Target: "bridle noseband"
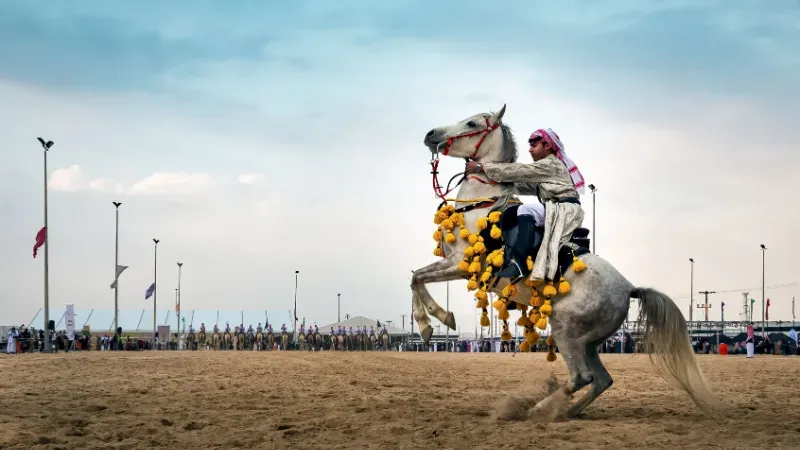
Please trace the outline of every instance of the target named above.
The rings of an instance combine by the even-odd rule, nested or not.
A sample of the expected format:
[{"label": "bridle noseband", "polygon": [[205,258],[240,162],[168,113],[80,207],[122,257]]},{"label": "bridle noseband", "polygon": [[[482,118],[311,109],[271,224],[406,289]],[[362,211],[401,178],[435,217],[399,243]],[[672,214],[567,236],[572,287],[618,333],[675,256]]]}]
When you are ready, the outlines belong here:
[{"label": "bridle noseband", "polygon": [[[433,188],[435,195],[443,201],[446,201],[446,196],[460,185],[466,178],[466,172],[459,173],[453,176],[448,183],[446,189],[443,189],[438,180],[439,149],[444,143],[444,149],[441,153],[447,157],[453,143],[456,139],[467,138],[482,135],[475,146],[475,152],[469,157],[465,157],[466,161],[474,160],[478,153],[483,142],[490,133],[501,126],[500,122],[494,124],[490,124],[489,117],[484,117],[486,124],[486,128],[471,132],[464,133],[450,137],[445,141],[437,145],[436,152],[432,153],[430,164],[432,168]],[[450,185],[455,178],[462,175],[458,182],[450,189]],[[477,177],[473,177],[477,180],[486,184],[496,184],[491,181],[487,182]]]}]

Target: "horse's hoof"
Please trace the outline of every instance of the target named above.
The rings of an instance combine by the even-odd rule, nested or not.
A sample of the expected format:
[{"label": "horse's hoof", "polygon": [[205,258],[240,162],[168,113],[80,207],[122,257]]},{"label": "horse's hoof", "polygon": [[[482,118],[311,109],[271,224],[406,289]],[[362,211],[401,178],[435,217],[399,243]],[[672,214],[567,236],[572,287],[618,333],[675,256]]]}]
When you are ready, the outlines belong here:
[{"label": "horse's hoof", "polygon": [[433,330],[432,326],[428,325],[424,329],[420,331],[420,336],[422,337],[424,344],[428,344],[432,336]]},{"label": "horse's hoof", "polygon": [[448,312],[443,323],[452,330],[456,331],[456,321],[454,316],[452,312]]}]

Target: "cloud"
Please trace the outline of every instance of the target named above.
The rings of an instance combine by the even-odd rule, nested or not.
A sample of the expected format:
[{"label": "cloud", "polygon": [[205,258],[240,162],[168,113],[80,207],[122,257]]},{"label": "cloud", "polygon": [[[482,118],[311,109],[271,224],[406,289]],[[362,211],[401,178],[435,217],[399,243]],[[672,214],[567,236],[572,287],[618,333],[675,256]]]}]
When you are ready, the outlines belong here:
[{"label": "cloud", "polygon": [[132,195],[182,194],[195,194],[209,189],[224,181],[204,173],[191,173],[180,172],[176,173],[164,172],[159,172],[151,175],[133,184],[128,191]]},{"label": "cloud", "polygon": [[242,174],[237,177],[237,180],[241,183],[247,185],[253,185],[264,182],[264,178],[263,174],[255,173],[249,173],[247,174]]}]

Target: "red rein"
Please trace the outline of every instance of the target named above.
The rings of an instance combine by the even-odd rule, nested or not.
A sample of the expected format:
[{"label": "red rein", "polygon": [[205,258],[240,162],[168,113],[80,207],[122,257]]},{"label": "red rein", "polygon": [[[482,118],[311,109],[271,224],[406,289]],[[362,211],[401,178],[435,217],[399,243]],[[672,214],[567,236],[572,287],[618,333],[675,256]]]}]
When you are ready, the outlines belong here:
[{"label": "red rein", "polygon": [[[472,137],[482,135],[476,144],[474,153],[468,159],[475,159],[479,151],[482,144],[490,132],[499,127],[499,124],[490,125],[488,116],[485,118],[486,128],[482,130],[471,132],[449,137],[442,153],[444,156],[448,156],[452,144],[456,139]],[[443,201],[445,201],[447,195],[459,186],[463,179],[453,187],[444,191],[438,180],[438,163],[439,165],[438,152],[432,158],[430,163],[432,168],[432,184],[435,195]],[[492,181],[485,181],[477,177],[471,176],[470,178],[475,179],[485,184],[496,184]]]}]

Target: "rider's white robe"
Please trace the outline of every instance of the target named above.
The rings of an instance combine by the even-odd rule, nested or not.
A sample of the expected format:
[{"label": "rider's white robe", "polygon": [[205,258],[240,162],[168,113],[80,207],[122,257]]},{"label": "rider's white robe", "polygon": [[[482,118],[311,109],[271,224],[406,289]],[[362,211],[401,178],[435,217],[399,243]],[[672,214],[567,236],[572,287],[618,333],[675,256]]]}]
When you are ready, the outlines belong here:
[{"label": "rider's white robe", "polygon": [[505,183],[515,183],[516,192],[521,195],[537,195],[537,186],[539,199],[545,204],[545,220],[543,241],[536,257],[534,269],[530,276],[532,280],[554,279],[558,266],[558,250],[564,243],[568,242],[574,230],[581,226],[584,215],[582,206],[572,203],[558,203],[553,200],[572,198],[578,199],[579,195],[564,163],[553,154],[532,163],[483,163],[484,171],[489,178],[495,181]]},{"label": "rider's white robe", "polygon": [[10,354],[16,353],[16,338],[19,334],[15,331],[9,331],[8,333],[7,348],[7,353]]}]

